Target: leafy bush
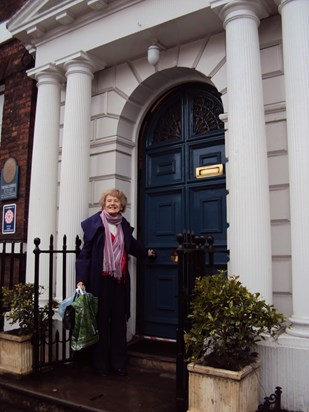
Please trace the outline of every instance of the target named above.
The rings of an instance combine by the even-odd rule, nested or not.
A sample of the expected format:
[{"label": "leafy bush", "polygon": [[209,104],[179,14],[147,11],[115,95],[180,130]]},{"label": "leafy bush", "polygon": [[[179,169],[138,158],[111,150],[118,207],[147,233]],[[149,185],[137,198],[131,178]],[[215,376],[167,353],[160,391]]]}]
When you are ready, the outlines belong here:
[{"label": "leafy bush", "polygon": [[[34,298],[35,288],[33,283],[19,283],[14,285],[13,289],[9,289],[8,287],[2,287],[2,300],[4,305],[7,305],[9,311],[4,314],[12,326],[15,323],[19,325],[19,334],[23,335],[34,332]],[[41,330],[44,330],[47,324],[49,309],[47,304],[42,307],[39,307],[39,326]],[[43,294],[45,290],[44,286],[39,286],[39,296]],[[53,309],[59,306],[57,302],[53,300],[52,307]]]},{"label": "leafy bush", "polygon": [[216,276],[197,277],[192,299],[190,317],[193,326],[185,335],[185,345],[189,361],[195,362],[224,369],[238,370],[254,361],[257,355],[253,350],[257,342],[263,339],[263,334],[267,333],[275,337],[284,330],[287,325],[284,316],[271,305],[262,300],[259,293],[251,293],[242,285],[237,276],[228,277],[224,271],[220,271]]}]

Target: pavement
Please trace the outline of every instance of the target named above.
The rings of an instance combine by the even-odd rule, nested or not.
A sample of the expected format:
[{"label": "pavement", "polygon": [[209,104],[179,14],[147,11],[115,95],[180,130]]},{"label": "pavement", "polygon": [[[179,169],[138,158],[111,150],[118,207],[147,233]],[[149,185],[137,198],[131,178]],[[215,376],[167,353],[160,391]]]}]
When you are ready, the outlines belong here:
[{"label": "pavement", "polygon": [[69,412],[73,411],[88,412],[141,412],[176,412],[176,377],[173,367],[167,367],[156,361],[154,355],[150,360],[139,354],[139,362],[130,357],[127,376],[123,377],[111,374],[107,377],[101,377],[95,374],[86,362],[74,362],[63,365],[56,365],[50,370],[36,375],[32,374],[21,379],[0,375],[0,412]]}]

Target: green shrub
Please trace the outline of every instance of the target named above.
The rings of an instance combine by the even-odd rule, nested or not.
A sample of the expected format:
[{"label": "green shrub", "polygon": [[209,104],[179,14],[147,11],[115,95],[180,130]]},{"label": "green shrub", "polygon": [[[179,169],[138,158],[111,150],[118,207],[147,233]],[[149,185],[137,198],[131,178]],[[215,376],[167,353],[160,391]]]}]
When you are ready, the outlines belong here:
[{"label": "green shrub", "polygon": [[263,334],[267,333],[274,337],[283,332],[287,324],[283,315],[277,311],[273,305],[268,304],[260,298],[260,293],[251,293],[242,285],[237,276],[228,277],[222,270],[218,275],[197,278],[192,298],[191,309],[189,316],[193,326],[185,335],[185,344],[188,360],[206,365],[233,370],[238,370],[254,361],[257,355],[254,351],[256,343],[264,338]]},{"label": "green shrub", "polygon": [[[7,305],[8,310],[4,315],[8,319],[10,324],[12,325],[16,323],[18,325],[19,334],[23,335],[34,332],[34,298],[35,288],[33,283],[18,283],[13,286],[13,290],[6,287],[2,287],[2,300],[4,305]],[[44,330],[47,324],[49,309],[47,304],[39,307],[39,329]],[[45,290],[44,286],[39,286],[39,296],[43,294]],[[52,307],[53,309],[59,306],[57,302],[53,300]]]}]

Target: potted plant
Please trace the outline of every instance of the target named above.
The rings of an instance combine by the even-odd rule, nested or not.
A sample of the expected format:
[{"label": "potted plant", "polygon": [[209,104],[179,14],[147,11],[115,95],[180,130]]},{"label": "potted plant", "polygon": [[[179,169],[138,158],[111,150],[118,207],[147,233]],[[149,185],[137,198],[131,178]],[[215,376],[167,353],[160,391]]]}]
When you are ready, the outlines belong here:
[{"label": "potted plant", "polygon": [[[0,332],[0,372],[11,373],[17,375],[24,375],[32,372],[32,345],[31,340],[34,330],[34,302],[35,286],[31,283],[18,283],[11,289],[4,287],[1,288],[2,296],[2,305],[8,310],[3,314],[9,322],[9,324],[16,326],[16,328],[4,332]],[[47,327],[47,323],[49,315],[49,307],[47,304],[38,308],[39,314],[39,329],[44,333]],[[39,296],[43,294],[45,290],[44,286],[39,286]],[[57,302],[53,300],[52,305],[53,309],[57,307]]]},{"label": "potted plant", "polygon": [[185,335],[185,345],[189,363],[188,367],[189,375],[189,410],[212,412],[222,410],[226,411],[251,412],[256,411],[259,400],[259,362],[255,349],[257,342],[261,340],[266,333],[275,338],[286,328],[286,322],[284,316],[276,310],[274,306],[266,303],[261,297],[259,293],[252,293],[240,283],[238,276],[227,276],[223,270],[216,275],[197,278],[192,298],[189,318],[192,324],[189,331]]}]

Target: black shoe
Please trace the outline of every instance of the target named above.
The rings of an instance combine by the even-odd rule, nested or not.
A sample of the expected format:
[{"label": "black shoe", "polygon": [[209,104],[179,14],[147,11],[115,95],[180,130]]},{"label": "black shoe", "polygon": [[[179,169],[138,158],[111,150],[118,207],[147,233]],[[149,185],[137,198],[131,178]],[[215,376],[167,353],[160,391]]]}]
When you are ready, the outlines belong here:
[{"label": "black shoe", "polygon": [[98,375],[102,377],[106,377],[109,376],[109,371],[106,369],[97,369],[96,368],[95,373]]},{"label": "black shoe", "polygon": [[115,369],[114,372],[117,376],[126,376],[127,374],[127,370],[123,368],[118,368],[120,369]]}]

